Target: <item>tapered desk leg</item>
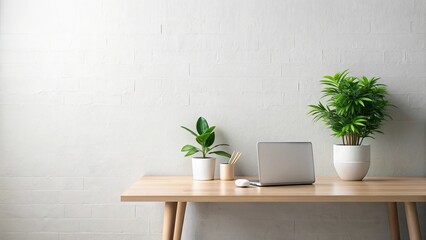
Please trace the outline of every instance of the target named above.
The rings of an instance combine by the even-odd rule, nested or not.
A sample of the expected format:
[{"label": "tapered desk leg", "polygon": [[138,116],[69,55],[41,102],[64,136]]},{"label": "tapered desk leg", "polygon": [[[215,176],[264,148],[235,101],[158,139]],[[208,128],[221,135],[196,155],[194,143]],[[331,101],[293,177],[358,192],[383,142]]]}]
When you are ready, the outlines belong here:
[{"label": "tapered desk leg", "polygon": [[163,240],[173,240],[174,229],[176,216],[177,202],[165,202],[164,211],[163,230]]},{"label": "tapered desk leg", "polygon": [[400,238],[399,224],[398,220],[397,203],[395,202],[388,202],[388,208],[389,226],[390,230],[391,240],[399,240]]},{"label": "tapered desk leg", "polygon": [[416,204],[415,202],[406,202],[404,203],[405,207],[405,210],[408,228],[408,229],[410,240],[421,240],[421,236],[419,222],[417,213]]},{"label": "tapered desk leg", "polygon": [[184,220],[186,208],[187,203],[185,202],[178,202],[176,216],[175,226],[173,240],[180,240],[182,232]]}]

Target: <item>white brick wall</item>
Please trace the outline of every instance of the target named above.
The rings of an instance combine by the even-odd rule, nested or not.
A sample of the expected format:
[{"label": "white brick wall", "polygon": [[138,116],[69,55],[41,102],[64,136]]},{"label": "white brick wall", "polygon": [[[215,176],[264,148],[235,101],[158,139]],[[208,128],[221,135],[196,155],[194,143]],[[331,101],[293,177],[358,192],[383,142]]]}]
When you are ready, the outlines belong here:
[{"label": "white brick wall", "polygon": [[[317,175],[335,175],[331,159],[331,145],[337,141],[322,124],[314,124],[307,114],[307,105],[318,101],[321,89],[319,82],[321,76],[350,68],[354,75],[380,76],[389,87],[391,100],[399,107],[393,111],[394,119],[383,127],[386,134],[371,140],[373,160],[369,175],[426,175],[426,4],[424,0],[331,1],[190,0],[176,1],[154,0],[84,0],[72,1],[42,0],[0,0],[0,240],[118,240],[161,239],[162,204],[156,203],[136,204],[120,203],[119,196],[138,177],[145,174],[191,174],[190,161],[179,152],[180,147],[192,139],[178,126],[193,125],[198,116],[204,116],[219,129],[218,142],[227,142],[245,154],[237,169],[237,174],[256,174],[255,143],[260,140],[301,140],[314,142]],[[340,239],[389,239],[385,204],[295,204],[189,204],[183,237],[187,239]],[[426,211],[424,203],[418,207],[424,239],[426,239]],[[404,239],[408,239],[405,224],[401,224]]]}]

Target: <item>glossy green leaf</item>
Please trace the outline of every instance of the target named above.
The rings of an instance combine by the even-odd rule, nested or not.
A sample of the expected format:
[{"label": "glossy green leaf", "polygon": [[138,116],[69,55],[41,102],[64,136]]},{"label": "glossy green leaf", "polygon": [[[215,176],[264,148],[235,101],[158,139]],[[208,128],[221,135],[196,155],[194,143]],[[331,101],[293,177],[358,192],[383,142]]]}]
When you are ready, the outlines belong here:
[{"label": "glossy green leaf", "polygon": [[229,144],[218,144],[214,146],[209,149],[209,151],[221,146],[229,146]]},{"label": "glossy green leaf", "polygon": [[205,118],[201,117],[199,117],[198,121],[197,119],[196,128],[199,135],[203,134],[208,128],[209,130],[209,126]]},{"label": "glossy green leaf", "polygon": [[186,157],[190,156],[200,151],[197,151],[199,150],[195,151],[188,151],[186,155],[184,156]]},{"label": "glossy green leaf", "polygon": [[203,134],[197,137],[196,140],[199,144],[205,147],[206,145],[206,143],[207,139],[214,133],[207,133]]},{"label": "glossy green leaf", "polygon": [[196,137],[199,135],[197,134],[188,128],[183,126],[180,127],[186,130]]},{"label": "glossy green leaf", "polygon": [[196,142],[202,146],[206,145],[205,144],[204,140],[203,142],[201,138],[197,137],[196,140]]},{"label": "glossy green leaf", "polygon": [[211,126],[213,127],[208,128],[203,134],[199,135],[196,139],[197,142],[202,145],[205,146],[207,140],[211,135],[211,133],[212,135],[215,128],[215,126]]},{"label": "glossy green leaf", "polygon": [[[186,145],[182,147],[181,151],[186,152],[185,157],[190,156],[194,154],[200,152],[204,158],[211,150],[221,146],[230,146],[227,144],[218,144],[212,147],[215,140],[215,135],[214,131],[216,127],[214,126],[209,127],[206,120],[201,116],[197,121],[197,132],[201,133],[198,134],[186,127],[182,126],[181,127],[189,132],[196,137],[197,142],[202,147],[198,147],[191,145]],[[230,155],[223,151],[211,152],[214,154],[222,154],[223,156],[230,157]]]},{"label": "glossy green leaf", "polygon": [[230,158],[231,156],[232,155],[224,151],[215,151],[213,152],[209,152],[209,154],[214,154]]},{"label": "glossy green leaf", "polygon": [[196,146],[188,145],[184,145],[186,146],[182,147],[181,151],[183,152],[190,151],[199,151],[201,150],[195,147]]},{"label": "glossy green leaf", "polygon": [[213,131],[212,134],[206,139],[206,143],[205,147],[209,147],[212,146],[215,140],[215,134]]}]

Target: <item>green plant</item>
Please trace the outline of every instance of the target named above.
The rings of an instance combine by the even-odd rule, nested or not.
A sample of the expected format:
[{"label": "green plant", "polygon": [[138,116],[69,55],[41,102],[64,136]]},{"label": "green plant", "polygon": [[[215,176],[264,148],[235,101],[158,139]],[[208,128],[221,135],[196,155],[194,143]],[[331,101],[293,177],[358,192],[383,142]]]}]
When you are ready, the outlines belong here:
[{"label": "green plant", "polygon": [[196,153],[201,152],[204,159],[208,154],[214,154],[226,157],[231,157],[231,155],[224,151],[211,151],[214,149],[221,146],[230,146],[227,144],[220,144],[212,146],[215,140],[215,135],[214,131],[216,126],[209,127],[207,121],[203,117],[199,117],[196,124],[196,128],[197,134],[193,131],[186,127],[182,126],[181,127],[189,132],[196,137],[196,142],[202,147],[200,148],[190,145],[186,145],[182,147],[181,151],[186,153],[185,157],[190,156]]},{"label": "green plant", "polygon": [[328,98],[326,106],[320,102],[318,105],[309,105],[310,109],[309,114],[313,116],[315,121],[322,119],[325,123],[332,131],[334,136],[342,138],[344,145],[361,145],[363,140],[368,137],[373,138],[373,133],[381,133],[380,128],[383,121],[391,117],[387,111],[389,106],[394,106],[386,99],[387,93],[386,85],[378,83],[379,78],[375,77],[369,78],[363,76],[359,78],[348,75],[348,69],[341,73],[337,73],[333,76],[324,76],[320,83],[325,86],[323,90],[323,96]]}]

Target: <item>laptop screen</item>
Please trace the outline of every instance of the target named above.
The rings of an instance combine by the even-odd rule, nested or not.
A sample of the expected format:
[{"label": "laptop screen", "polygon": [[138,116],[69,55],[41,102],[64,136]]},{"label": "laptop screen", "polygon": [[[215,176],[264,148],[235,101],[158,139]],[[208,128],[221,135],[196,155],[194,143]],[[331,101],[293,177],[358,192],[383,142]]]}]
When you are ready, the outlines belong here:
[{"label": "laptop screen", "polygon": [[258,153],[259,181],[263,184],[294,184],[311,183],[315,180],[313,156],[312,143],[308,142],[259,142],[257,147]]}]

